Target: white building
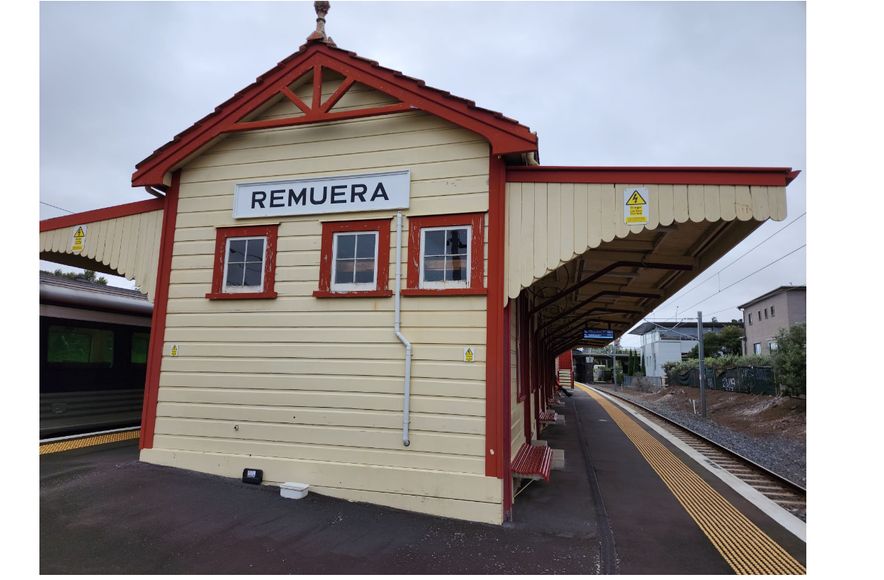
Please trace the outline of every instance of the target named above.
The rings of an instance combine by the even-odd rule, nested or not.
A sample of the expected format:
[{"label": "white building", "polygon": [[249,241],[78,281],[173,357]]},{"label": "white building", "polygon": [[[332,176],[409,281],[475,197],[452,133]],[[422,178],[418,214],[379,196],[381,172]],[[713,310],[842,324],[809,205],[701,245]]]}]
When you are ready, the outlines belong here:
[{"label": "white building", "polygon": [[[661,322],[657,323],[645,322],[633,329],[629,334],[639,335],[641,339],[641,355],[645,365],[646,376],[665,377],[663,365],[668,362],[677,362],[687,358],[692,349],[698,344],[696,323],[688,322]],[[704,333],[719,332],[726,324],[714,321],[703,323]]]}]

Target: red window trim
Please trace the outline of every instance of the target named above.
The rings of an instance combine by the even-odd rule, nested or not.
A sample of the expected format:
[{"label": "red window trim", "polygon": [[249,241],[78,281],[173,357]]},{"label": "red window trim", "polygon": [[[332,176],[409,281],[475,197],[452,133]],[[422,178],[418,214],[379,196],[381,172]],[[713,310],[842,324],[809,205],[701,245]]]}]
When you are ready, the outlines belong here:
[{"label": "red window trim", "polygon": [[[469,214],[457,214],[426,216],[409,217],[409,239],[407,273],[407,288],[402,290],[402,295],[407,296],[471,295],[487,295],[487,289],[484,285],[484,213],[471,213]],[[465,288],[448,288],[440,289],[420,288],[421,229],[431,227],[448,227],[470,225],[472,230],[471,243],[470,286]]]},{"label": "red window trim", "polygon": [[[313,296],[319,298],[341,298],[388,297],[393,295],[392,291],[388,290],[391,218],[382,219],[347,221],[322,222],[321,254],[319,280],[319,289],[313,292]],[[377,273],[377,284],[374,290],[336,292],[331,289],[333,245],[334,234],[342,232],[365,232],[374,231],[378,232]]]},{"label": "red window trim", "polygon": [[[211,291],[205,295],[208,300],[269,299],[276,298],[275,285],[275,274],[278,224],[270,225],[220,227],[216,229],[216,242],[213,269],[213,279]],[[242,237],[256,237],[265,236],[267,240],[267,245],[265,253],[263,292],[237,293],[224,293],[223,288],[223,279],[226,243],[229,238]]]}]

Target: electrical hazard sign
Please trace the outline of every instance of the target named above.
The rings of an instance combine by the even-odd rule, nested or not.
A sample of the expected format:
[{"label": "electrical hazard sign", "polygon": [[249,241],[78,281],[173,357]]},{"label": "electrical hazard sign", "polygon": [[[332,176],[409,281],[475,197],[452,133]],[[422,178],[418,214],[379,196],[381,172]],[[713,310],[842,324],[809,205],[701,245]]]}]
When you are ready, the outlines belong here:
[{"label": "electrical hazard sign", "polygon": [[626,188],[624,191],[624,220],[627,225],[645,225],[649,223],[648,202],[650,196],[647,188]]},{"label": "electrical hazard sign", "polygon": [[86,226],[80,225],[75,227],[73,233],[72,237],[71,252],[82,252],[85,246],[86,230]]}]

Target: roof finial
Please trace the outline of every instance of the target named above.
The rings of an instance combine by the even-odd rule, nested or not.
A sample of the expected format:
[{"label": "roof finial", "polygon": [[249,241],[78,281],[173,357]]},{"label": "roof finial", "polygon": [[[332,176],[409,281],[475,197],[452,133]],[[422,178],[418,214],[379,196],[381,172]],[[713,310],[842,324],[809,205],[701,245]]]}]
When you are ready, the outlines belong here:
[{"label": "roof finial", "polygon": [[325,28],[326,16],[330,8],[330,1],[314,1],[314,8],[317,14],[316,25],[316,29],[307,39],[307,41],[320,41],[332,46],[336,46],[333,40],[326,35]]}]

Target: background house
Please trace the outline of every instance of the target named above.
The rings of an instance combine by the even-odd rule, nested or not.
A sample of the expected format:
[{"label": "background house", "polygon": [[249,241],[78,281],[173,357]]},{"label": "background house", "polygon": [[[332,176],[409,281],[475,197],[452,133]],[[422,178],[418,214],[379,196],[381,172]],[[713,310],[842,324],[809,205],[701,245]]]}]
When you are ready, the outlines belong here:
[{"label": "background house", "polygon": [[[652,376],[661,377],[666,376],[662,366],[668,362],[677,362],[683,360],[698,343],[697,336],[697,326],[696,322],[676,321],[667,322],[645,322],[633,329],[629,334],[639,335],[641,339],[641,355],[644,361],[646,369],[646,376]],[[713,321],[703,323],[704,333],[714,333],[731,324]]]},{"label": "background house", "polygon": [[743,311],[744,329],[745,327],[744,354],[769,354],[776,349],[776,337],[780,330],[806,322],[806,286],[781,286],[754,299],[738,307]]}]

